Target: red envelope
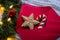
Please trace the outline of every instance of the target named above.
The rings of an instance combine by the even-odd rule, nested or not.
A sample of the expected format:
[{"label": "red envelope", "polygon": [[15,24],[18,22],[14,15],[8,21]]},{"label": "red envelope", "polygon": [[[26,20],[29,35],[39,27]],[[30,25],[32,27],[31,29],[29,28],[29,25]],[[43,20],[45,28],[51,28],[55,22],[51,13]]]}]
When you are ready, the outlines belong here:
[{"label": "red envelope", "polygon": [[[60,35],[60,18],[52,8],[48,6],[44,7],[45,6],[41,7],[43,6],[34,6],[26,4],[22,4],[22,5],[18,18],[16,26],[16,30],[19,35],[21,36],[22,40],[56,40]],[[34,28],[35,29],[31,30],[28,28],[22,28],[21,26],[23,23],[24,22],[22,18],[20,17],[23,15],[28,17],[32,12],[34,15],[34,19],[36,19],[36,17],[37,17],[41,14],[45,14],[47,16],[47,20],[46,24],[43,28],[39,29],[38,28],[39,25],[34,26]]]}]

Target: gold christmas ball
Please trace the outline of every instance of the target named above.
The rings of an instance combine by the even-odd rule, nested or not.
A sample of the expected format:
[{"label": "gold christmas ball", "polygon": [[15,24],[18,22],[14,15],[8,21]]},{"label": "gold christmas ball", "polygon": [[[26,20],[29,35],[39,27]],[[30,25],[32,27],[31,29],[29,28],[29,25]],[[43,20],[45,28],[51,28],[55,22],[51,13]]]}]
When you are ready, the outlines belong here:
[{"label": "gold christmas ball", "polygon": [[4,12],[5,8],[3,7],[2,6],[0,10],[3,14]]},{"label": "gold christmas ball", "polygon": [[8,37],[7,40],[18,40],[18,38],[14,37]]}]

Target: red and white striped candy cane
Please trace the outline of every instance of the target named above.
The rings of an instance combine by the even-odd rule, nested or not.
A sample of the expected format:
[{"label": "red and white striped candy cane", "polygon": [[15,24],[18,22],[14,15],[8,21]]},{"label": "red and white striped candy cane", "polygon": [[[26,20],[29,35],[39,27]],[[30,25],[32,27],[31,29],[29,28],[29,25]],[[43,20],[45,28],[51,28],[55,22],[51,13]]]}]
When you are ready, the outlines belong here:
[{"label": "red and white striped candy cane", "polygon": [[47,18],[48,17],[44,14],[40,15],[38,15],[40,16],[35,19],[38,20],[40,22],[38,28],[43,28],[43,26],[45,26]]}]

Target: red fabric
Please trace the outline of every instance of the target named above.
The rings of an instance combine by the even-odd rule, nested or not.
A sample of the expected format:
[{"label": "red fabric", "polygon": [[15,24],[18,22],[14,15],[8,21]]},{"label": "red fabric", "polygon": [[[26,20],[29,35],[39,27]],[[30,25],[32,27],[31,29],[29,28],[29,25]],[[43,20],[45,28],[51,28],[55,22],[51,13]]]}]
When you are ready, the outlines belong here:
[{"label": "red fabric", "polygon": [[[22,7],[18,17],[18,20],[16,25],[16,29],[17,33],[21,36],[22,40],[56,40],[60,35],[60,16],[58,16],[54,10],[50,7],[37,7],[26,4],[22,4]],[[45,14],[47,17],[46,27],[45,25],[42,29],[38,29],[38,26],[40,25],[36,25],[33,30],[28,29],[30,28],[25,29],[27,28],[22,28],[21,26],[23,22],[22,18],[20,17],[23,15],[28,17],[32,12],[34,15],[34,19],[36,19],[36,17],[37,17],[41,14]]]}]

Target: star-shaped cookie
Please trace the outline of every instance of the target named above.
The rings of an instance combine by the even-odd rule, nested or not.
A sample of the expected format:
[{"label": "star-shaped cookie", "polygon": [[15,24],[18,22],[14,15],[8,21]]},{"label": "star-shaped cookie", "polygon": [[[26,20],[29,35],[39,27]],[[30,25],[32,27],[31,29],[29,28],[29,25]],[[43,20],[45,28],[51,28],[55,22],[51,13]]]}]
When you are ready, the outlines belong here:
[{"label": "star-shaped cookie", "polygon": [[31,31],[32,30],[34,29],[34,25],[38,24],[40,22],[36,20],[34,20],[34,17],[33,12],[29,17],[23,16],[22,17],[24,21],[24,23],[20,26],[25,27],[29,27]]}]

